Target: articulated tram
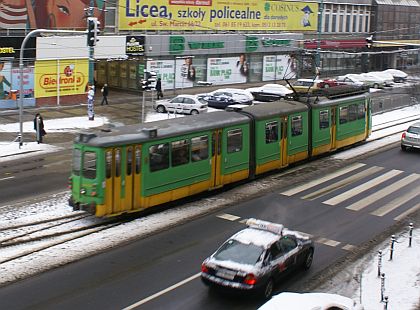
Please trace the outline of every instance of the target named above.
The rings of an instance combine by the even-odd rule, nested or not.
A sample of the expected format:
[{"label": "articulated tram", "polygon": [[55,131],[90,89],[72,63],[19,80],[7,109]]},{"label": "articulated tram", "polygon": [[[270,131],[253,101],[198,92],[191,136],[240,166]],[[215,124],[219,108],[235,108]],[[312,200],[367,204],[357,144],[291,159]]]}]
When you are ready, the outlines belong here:
[{"label": "articulated tram", "polygon": [[84,210],[99,217],[119,215],[125,213],[142,211],[148,208],[206,191],[210,191],[241,180],[251,179],[260,174],[276,169],[365,140],[371,134],[371,105],[368,93],[360,93],[333,99],[324,97],[305,98],[305,102],[283,100],[251,106],[239,110],[221,111],[115,128],[108,132],[101,131],[79,134],[74,140],[72,171],[69,181],[71,192],[70,204],[74,210]]}]

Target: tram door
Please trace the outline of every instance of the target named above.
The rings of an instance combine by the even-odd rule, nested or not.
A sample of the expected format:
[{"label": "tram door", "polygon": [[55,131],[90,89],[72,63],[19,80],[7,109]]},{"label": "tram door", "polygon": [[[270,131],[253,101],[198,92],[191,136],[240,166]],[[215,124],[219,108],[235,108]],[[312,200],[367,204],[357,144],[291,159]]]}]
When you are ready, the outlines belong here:
[{"label": "tram door", "polygon": [[136,199],[135,194],[139,192],[135,186],[139,179],[139,172],[136,168],[136,164],[137,148],[133,146],[128,146],[125,150],[125,170],[123,174],[124,178],[122,182],[122,192],[121,192],[123,201],[122,210],[127,211],[132,210]]},{"label": "tram door", "polygon": [[222,158],[221,160],[222,138],[222,130],[218,129],[220,130],[215,130],[212,135],[211,152],[211,166],[212,170],[211,175],[211,181],[212,179],[211,187],[215,188],[221,186],[222,179],[221,172],[221,166]]},{"label": "tram door", "polygon": [[330,140],[331,149],[336,149],[336,129],[337,131],[336,122],[337,112],[337,108],[338,107],[335,106],[331,107],[331,133],[330,131],[331,142]]},{"label": "tram door", "polygon": [[281,125],[280,129],[281,131],[280,135],[281,139],[280,144],[281,142],[280,148],[281,146],[281,165],[282,167],[287,165],[288,163],[288,142],[287,135],[288,133],[287,128],[288,124],[288,120],[287,116],[281,118]]},{"label": "tram door", "polygon": [[112,213],[120,212],[121,208],[121,190],[122,186],[121,175],[121,148],[116,148],[114,149],[108,149],[106,152],[106,170],[105,189],[106,205],[108,211],[112,210]]}]

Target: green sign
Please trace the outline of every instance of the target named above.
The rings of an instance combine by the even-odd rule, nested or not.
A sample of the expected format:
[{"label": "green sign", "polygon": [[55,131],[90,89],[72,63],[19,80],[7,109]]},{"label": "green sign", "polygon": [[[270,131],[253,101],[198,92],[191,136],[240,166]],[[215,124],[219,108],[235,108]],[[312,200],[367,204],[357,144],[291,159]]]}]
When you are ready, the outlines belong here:
[{"label": "green sign", "polygon": [[218,41],[220,42],[188,42],[188,45],[190,49],[211,49],[224,48],[224,42],[222,41]]},{"label": "green sign", "polygon": [[185,48],[184,43],[185,45],[185,38],[182,36],[170,36],[169,41],[169,48],[170,54],[181,54],[184,52]]},{"label": "green sign", "polygon": [[245,42],[246,48],[246,52],[252,52],[257,50],[258,48],[258,37],[253,37],[247,36],[246,39],[246,44]]},{"label": "green sign", "polygon": [[[192,50],[199,49],[214,49],[225,48],[224,43],[226,42],[220,41],[207,41],[201,42],[193,41],[191,42],[187,42],[188,47]],[[169,41],[169,48],[170,54],[182,54],[185,50],[185,37],[181,36],[170,36]]]}]

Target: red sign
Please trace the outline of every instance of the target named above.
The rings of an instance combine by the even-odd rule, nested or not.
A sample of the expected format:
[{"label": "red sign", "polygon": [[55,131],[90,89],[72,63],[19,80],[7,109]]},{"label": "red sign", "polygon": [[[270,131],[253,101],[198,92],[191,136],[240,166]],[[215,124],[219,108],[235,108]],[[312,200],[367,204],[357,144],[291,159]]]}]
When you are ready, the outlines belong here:
[{"label": "red sign", "polygon": [[[320,43],[320,48],[323,49],[347,49],[362,48],[366,47],[366,40],[364,39],[357,39],[353,40],[321,40]],[[318,47],[317,43],[318,44],[317,40],[308,40],[304,42],[304,48],[309,49],[317,49]]]},{"label": "red sign", "polygon": [[212,4],[212,0],[169,0],[169,4],[174,5],[182,5],[199,6],[211,6]]}]

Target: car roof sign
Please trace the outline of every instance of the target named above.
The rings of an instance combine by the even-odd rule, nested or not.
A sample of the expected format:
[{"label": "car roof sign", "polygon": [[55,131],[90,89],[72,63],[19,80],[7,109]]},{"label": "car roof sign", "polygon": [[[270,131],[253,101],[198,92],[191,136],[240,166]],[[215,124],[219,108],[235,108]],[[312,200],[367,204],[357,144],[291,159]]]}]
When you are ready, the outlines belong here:
[{"label": "car roof sign", "polygon": [[246,221],[246,225],[252,228],[255,228],[263,230],[269,231],[276,234],[281,235],[284,227],[282,224],[279,224],[266,221],[260,220],[253,218],[251,218]]}]

